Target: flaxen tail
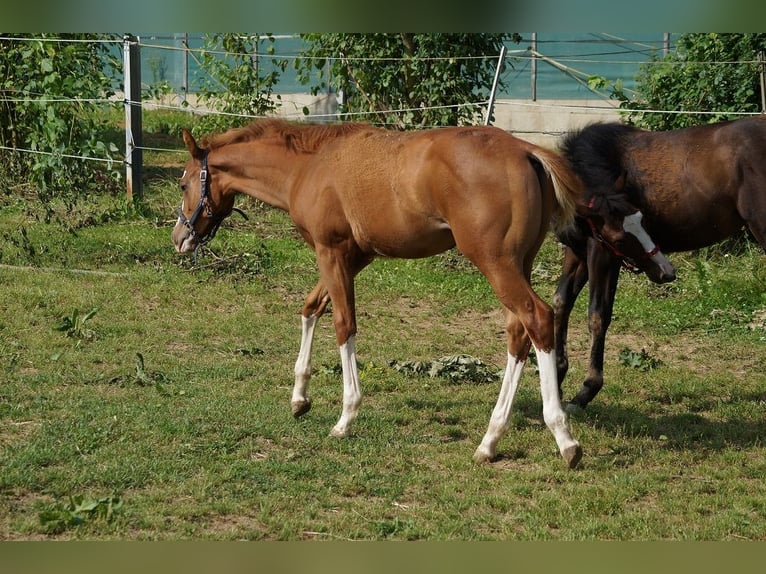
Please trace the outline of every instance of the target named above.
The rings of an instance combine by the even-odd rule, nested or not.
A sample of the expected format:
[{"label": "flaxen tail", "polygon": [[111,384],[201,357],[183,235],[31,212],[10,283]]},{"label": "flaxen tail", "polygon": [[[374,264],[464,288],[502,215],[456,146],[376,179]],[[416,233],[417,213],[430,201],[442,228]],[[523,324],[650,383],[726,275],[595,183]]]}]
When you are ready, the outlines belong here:
[{"label": "flaxen tail", "polygon": [[583,202],[584,191],[582,182],[572,169],[566,158],[554,152],[536,146],[528,151],[529,155],[541,165],[551,181],[554,191],[556,202],[552,218],[552,225],[555,232],[562,231],[573,225],[578,202]]}]

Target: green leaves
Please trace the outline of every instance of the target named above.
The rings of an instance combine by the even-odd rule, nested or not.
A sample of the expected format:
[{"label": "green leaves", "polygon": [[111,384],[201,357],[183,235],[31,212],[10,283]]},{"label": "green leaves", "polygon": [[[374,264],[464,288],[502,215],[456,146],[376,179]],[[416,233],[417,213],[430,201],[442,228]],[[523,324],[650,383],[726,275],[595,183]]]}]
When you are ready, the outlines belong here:
[{"label": "green leaves", "polygon": [[445,356],[433,361],[390,361],[389,366],[395,370],[410,376],[424,375],[433,378],[444,378],[454,383],[493,383],[498,381],[502,373],[497,368],[488,365],[478,358],[463,354]]},{"label": "green leaves", "polygon": [[[312,94],[327,88],[344,91],[343,112],[385,112],[364,119],[408,129],[446,125],[471,124],[481,120],[482,105],[470,103],[487,99],[491,88],[498,54],[505,39],[519,41],[517,37],[504,34],[456,34],[412,33],[374,34],[323,33],[302,35],[309,45],[295,63],[299,79],[303,84],[312,84]],[[317,66],[326,59],[329,63],[329,76],[324,72],[317,73]]]},{"label": "green leaves", "polygon": [[626,347],[621,350],[619,356],[619,360],[621,365],[643,372],[647,372],[655,369],[663,364],[661,360],[653,357],[644,349],[639,352],[633,351]]},{"label": "green leaves", "polygon": [[61,318],[62,323],[55,330],[65,333],[67,337],[76,338],[76,339],[89,341],[94,339],[96,335],[95,331],[86,326],[90,320],[99,310],[95,308],[84,315],[80,315],[80,312],[76,309],[73,310],[72,314]]},{"label": "green leaves", "polygon": [[136,355],[135,369],[133,375],[113,377],[110,381],[110,383],[123,385],[127,383],[137,385],[143,387],[153,387],[161,396],[166,397],[171,394],[164,386],[170,382],[168,378],[164,373],[157,371],[150,371],[146,369],[143,353],[137,352]]},{"label": "green leaves", "polygon": [[88,520],[93,519],[109,522],[113,519],[114,513],[122,507],[122,500],[115,496],[110,496],[96,499],[88,498],[82,495],[69,496],[68,502],[51,504],[38,513],[39,522],[44,532],[48,534],[59,534],[69,529],[82,525]]},{"label": "green leaves", "polygon": [[0,178],[7,177],[9,182],[27,186],[32,181],[51,218],[50,204],[56,199],[72,202],[75,197],[92,192],[102,193],[117,190],[118,177],[104,177],[104,172],[120,173],[113,169],[117,164],[107,166],[103,163],[74,161],[63,157],[63,151],[111,160],[116,151],[103,143],[97,113],[87,113],[80,99],[104,99],[114,94],[111,80],[104,71],[110,58],[107,44],[99,42],[60,43],[57,39],[92,40],[103,38],[95,35],[37,34],[42,40],[30,41],[22,35],[0,39],[0,91],[7,97],[0,109],[0,146],[43,152],[38,154],[0,151],[0,155],[12,159],[0,162]]},{"label": "green leaves", "polygon": [[[661,58],[657,57],[641,66],[636,78],[637,94],[630,98],[616,87],[613,92],[613,97],[622,101],[621,108],[639,111],[626,112],[629,121],[644,128],[662,130],[679,128],[728,119],[730,112],[760,112],[760,97],[758,53],[766,49],[766,33],[730,33],[720,34],[694,33],[681,35],[677,43],[677,50]],[[652,110],[721,112],[717,114],[650,113],[641,110]]]},{"label": "green leaves", "polygon": [[271,59],[271,66],[264,65],[263,54],[273,55],[272,35],[237,33],[218,33],[206,35],[204,50],[200,55],[200,99],[213,108],[228,115],[221,116],[214,114],[204,116],[195,128],[195,133],[205,134],[248,123],[252,120],[251,116],[261,116],[278,106],[272,98],[273,89],[286,65],[286,60]]}]

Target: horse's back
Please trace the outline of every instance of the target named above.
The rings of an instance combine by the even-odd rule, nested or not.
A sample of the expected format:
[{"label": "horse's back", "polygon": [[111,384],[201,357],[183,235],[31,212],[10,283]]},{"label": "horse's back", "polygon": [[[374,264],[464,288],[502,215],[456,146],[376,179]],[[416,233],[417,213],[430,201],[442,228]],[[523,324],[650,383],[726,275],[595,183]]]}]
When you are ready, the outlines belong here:
[{"label": "horse's back", "polygon": [[520,229],[528,219],[537,233],[541,225],[543,200],[538,187],[536,192],[527,191],[530,183],[539,181],[527,154],[534,146],[516,138],[500,129],[491,127],[452,127],[408,132],[398,132],[376,129],[357,131],[332,143],[315,156],[307,173],[301,178],[297,194],[305,196],[295,204],[300,212],[293,214],[305,228],[319,227],[317,218],[336,217],[341,212],[345,220],[340,222],[353,232],[355,241],[363,251],[393,257],[420,257],[436,254],[464,241],[479,228],[485,233],[507,234],[513,213]]}]

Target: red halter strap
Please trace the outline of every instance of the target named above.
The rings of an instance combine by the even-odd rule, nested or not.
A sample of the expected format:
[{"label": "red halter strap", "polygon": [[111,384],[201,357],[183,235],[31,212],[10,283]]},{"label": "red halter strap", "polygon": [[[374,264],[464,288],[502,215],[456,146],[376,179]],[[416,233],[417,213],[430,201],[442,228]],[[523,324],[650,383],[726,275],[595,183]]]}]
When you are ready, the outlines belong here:
[{"label": "red halter strap", "polygon": [[[621,251],[612,243],[607,240],[597,229],[591,217],[585,217],[590,227],[593,237],[612,252],[615,256],[620,258],[622,267],[631,272],[637,274],[642,272],[634,262],[634,258],[629,257]],[[660,252],[659,246],[655,244],[653,248],[642,255],[640,259],[648,259]],[[593,209],[595,202],[595,196],[592,196],[588,203],[588,208]]]}]

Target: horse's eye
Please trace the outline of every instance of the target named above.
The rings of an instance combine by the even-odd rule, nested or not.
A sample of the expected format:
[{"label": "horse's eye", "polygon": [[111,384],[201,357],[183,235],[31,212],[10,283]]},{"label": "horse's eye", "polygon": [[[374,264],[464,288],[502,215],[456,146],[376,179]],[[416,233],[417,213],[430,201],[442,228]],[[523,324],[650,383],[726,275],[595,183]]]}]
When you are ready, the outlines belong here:
[{"label": "horse's eye", "polygon": [[187,186],[185,183],[182,183],[181,182],[180,187],[183,193],[184,191],[185,193]]}]

